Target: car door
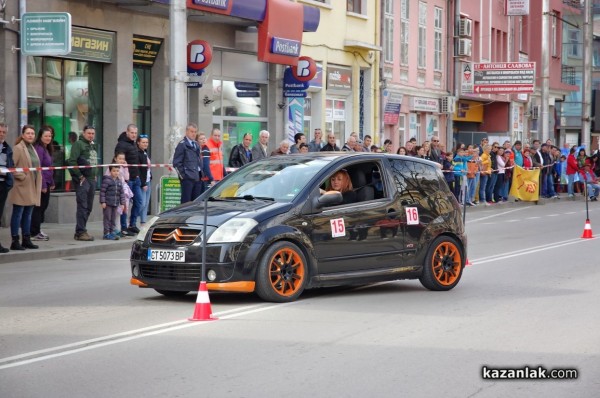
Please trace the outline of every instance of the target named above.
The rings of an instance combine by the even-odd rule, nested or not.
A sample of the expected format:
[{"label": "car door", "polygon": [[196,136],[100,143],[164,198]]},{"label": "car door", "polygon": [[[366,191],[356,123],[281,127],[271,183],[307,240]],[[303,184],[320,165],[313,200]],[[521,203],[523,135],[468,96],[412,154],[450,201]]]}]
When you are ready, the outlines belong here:
[{"label": "car door", "polygon": [[[389,194],[389,181],[374,181],[372,173],[368,178],[368,185],[378,184],[376,188],[382,192],[371,199],[354,203],[323,208],[319,212],[307,216],[310,225],[308,231],[318,262],[319,272],[323,274],[340,273],[391,267],[398,265],[401,259],[400,252],[402,245],[402,233],[397,217],[399,209]],[[375,168],[381,174],[381,164],[372,162],[352,165],[355,169],[371,170]],[[361,186],[354,189],[360,190]]]},{"label": "car door", "polygon": [[406,265],[413,265],[422,236],[428,226],[434,219],[434,209],[446,202],[439,200],[438,195],[443,195],[440,191],[439,179],[433,166],[409,160],[392,159],[390,164],[397,197],[400,207],[399,217],[401,221],[404,239],[403,243],[404,259]]}]

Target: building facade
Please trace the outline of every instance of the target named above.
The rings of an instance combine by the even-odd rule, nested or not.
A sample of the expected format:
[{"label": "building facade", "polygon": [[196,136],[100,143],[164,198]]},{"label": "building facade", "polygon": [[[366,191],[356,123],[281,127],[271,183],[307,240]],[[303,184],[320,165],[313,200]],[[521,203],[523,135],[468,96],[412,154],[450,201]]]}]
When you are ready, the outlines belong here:
[{"label": "building facade", "polygon": [[[58,0],[40,1],[8,0],[2,12],[4,21],[19,17],[20,7],[25,7],[25,12],[53,12],[70,13],[72,21],[72,52],[64,56],[26,56],[26,93],[19,93],[19,54],[10,50],[19,46],[19,25],[7,23],[6,28],[0,32],[0,45],[6,56],[0,68],[0,119],[10,126],[8,141],[12,143],[18,134],[20,124],[33,124],[36,130],[44,124],[55,128],[55,166],[63,165],[70,152],[71,145],[86,124],[96,127],[96,140],[99,150],[99,162],[110,163],[119,134],[132,122],[138,125],[140,134],[148,135],[150,142],[150,157],[154,163],[170,163],[175,144],[182,138],[170,132],[170,47],[169,0],[139,0],[124,2],[112,0],[94,0],[76,1]],[[223,131],[224,153],[228,158],[230,149],[249,131],[257,141],[259,130],[271,131],[271,146],[286,137],[288,103],[283,101],[282,78],[287,66],[267,59],[274,56],[294,58],[305,54],[301,45],[303,31],[314,32],[319,27],[320,9],[309,1],[293,3],[294,13],[280,12],[280,8],[291,4],[286,0],[228,0],[221,2],[187,0],[187,41],[204,40],[212,49],[212,62],[204,70],[201,86],[187,90],[188,121],[198,124],[200,130],[209,133],[215,126]],[[68,171],[57,171],[57,189],[52,195],[47,222],[73,222],[75,200]],[[274,36],[283,46],[283,51],[275,50],[259,36],[267,30],[272,33],[274,19],[284,23],[289,19],[294,19],[285,27],[297,35],[297,41]],[[155,181],[169,171],[157,168],[153,170]],[[26,95],[26,108],[20,110],[19,99]],[[153,214],[158,207],[154,200]]]},{"label": "building facade", "polygon": [[[384,138],[392,141],[394,149],[403,146],[410,138],[416,138],[418,143],[430,140],[433,135],[441,136],[442,142],[447,142],[446,128],[449,115],[448,100],[451,95],[452,70],[449,64],[452,60],[452,37],[453,26],[452,9],[448,9],[449,2],[441,0],[425,1],[395,0],[387,0],[383,2],[382,22],[383,38],[382,75],[383,89],[382,93],[383,103],[382,118]],[[452,107],[453,100],[449,100]]]},{"label": "building facade", "polygon": [[[379,37],[379,18],[380,6],[378,1],[363,1],[327,0],[321,1],[299,0],[302,4],[313,5],[320,9],[321,19],[317,32],[304,34],[302,53],[317,61],[318,71],[316,78],[311,82],[304,106],[305,110],[304,133],[312,140],[315,128],[321,128],[323,132],[330,130],[335,134],[338,146],[342,146],[352,132],[358,133],[360,138],[370,134],[374,139],[374,143],[379,143],[379,60],[380,56]],[[295,132],[289,128],[293,119],[291,115],[288,119],[288,131]],[[288,99],[287,104],[294,103],[294,99]]]}]

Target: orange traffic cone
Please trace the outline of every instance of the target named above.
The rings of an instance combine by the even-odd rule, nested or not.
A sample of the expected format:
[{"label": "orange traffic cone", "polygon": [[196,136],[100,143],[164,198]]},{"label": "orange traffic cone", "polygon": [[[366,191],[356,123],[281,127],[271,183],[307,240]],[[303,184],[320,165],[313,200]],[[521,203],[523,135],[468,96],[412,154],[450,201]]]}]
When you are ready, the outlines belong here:
[{"label": "orange traffic cone", "polygon": [[593,238],[592,230],[591,226],[590,221],[591,220],[587,219],[586,220],[583,233],[581,237],[582,238]]},{"label": "orange traffic cone", "polygon": [[217,320],[218,318],[212,316],[211,306],[207,286],[205,281],[202,281],[200,284],[196,302],[193,317],[188,319],[191,321],[204,321]]}]

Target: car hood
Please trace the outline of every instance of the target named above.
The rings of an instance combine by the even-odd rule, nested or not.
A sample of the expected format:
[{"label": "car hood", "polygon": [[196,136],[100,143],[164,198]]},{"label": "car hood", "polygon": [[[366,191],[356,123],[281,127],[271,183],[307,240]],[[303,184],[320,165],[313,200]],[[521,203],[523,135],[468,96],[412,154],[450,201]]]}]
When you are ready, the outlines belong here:
[{"label": "car hood", "polygon": [[[268,201],[256,200],[230,200],[224,201],[208,201],[207,225],[214,226],[219,226],[232,218],[240,215],[262,221],[265,216],[287,212],[291,207],[291,203],[280,203]],[[204,201],[194,201],[166,211],[160,214],[155,225],[166,224],[191,224],[202,225],[204,221]]]}]

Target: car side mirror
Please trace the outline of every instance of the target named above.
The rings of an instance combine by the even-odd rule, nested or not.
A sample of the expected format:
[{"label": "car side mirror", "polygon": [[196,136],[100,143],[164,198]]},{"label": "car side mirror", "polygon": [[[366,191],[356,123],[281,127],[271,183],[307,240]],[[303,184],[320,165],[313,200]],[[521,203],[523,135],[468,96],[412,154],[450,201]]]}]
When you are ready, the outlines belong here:
[{"label": "car side mirror", "polygon": [[317,208],[321,208],[323,207],[339,205],[343,202],[343,197],[341,193],[337,191],[329,191],[319,196],[317,200]]}]

